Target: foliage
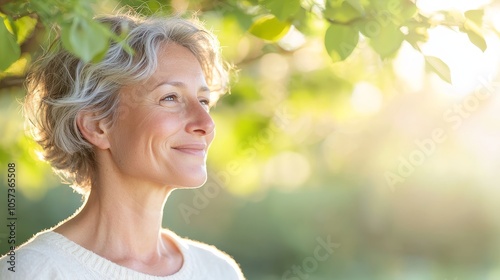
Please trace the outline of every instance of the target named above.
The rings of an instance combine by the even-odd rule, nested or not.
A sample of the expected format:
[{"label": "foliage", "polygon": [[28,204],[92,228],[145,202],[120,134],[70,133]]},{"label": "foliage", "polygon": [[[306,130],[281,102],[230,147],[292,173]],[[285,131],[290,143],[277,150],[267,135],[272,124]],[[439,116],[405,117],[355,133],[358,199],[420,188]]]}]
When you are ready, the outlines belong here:
[{"label": "foliage", "polygon": [[[322,36],[315,28],[317,19],[326,22],[328,26],[323,34],[324,46],[334,62],[343,61],[350,56],[358,44],[360,34],[368,38],[371,47],[384,59],[394,57],[403,41],[407,41],[416,49],[421,51],[420,45],[428,39],[427,30],[440,24],[466,33],[472,43],[483,51],[487,48],[483,33],[483,10],[471,10],[464,13],[445,11],[426,16],[419,12],[415,3],[409,0],[350,0],[302,1],[297,0],[289,1],[285,4],[280,0],[255,0],[239,1],[218,1],[215,5],[208,2],[191,1],[192,8],[204,11],[219,11],[235,15],[243,29],[264,40],[275,42],[283,38],[292,26],[308,36]],[[111,39],[118,42],[122,39],[112,33],[103,25],[92,20],[96,3],[80,0],[61,1],[57,0],[24,0],[20,1],[2,1],[0,5],[0,16],[4,19],[0,24],[0,50],[2,54],[0,58],[0,79],[13,72],[18,75],[23,73],[26,69],[16,69],[16,63],[23,54],[28,56],[38,51],[32,45],[40,45],[43,36],[37,36],[57,26],[65,48],[85,61],[99,60],[107,49]],[[171,12],[170,7],[165,7],[154,1],[123,1],[122,4],[139,5],[141,11],[146,13]],[[436,73],[447,82],[451,82],[449,69],[438,57],[426,58],[429,70]]]}]

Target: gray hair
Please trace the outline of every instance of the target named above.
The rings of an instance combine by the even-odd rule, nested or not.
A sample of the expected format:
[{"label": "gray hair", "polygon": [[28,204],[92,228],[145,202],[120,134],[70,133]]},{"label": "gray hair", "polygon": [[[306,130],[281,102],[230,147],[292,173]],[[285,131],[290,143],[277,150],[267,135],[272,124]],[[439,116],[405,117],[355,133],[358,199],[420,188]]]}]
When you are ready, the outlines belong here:
[{"label": "gray hair", "polygon": [[55,44],[55,51],[48,52],[34,63],[27,78],[27,94],[24,105],[24,111],[35,139],[42,147],[44,159],[50,163],[56,173],[79,193],[88,194],[95,176],[97,164],[92,145],[81,135],[76,122],[77,114],[83,110],[93,112],[96,120],[108,120],[112,124],[117,113],[119,100],[118,92],[124,85],[137,84],[146,80],[153,74],[157,67],[157,56],[162,47],[169,43],[175,43],[185,47],[193,53],[200,63],[207,83],[213,94],[224,94],[228,89],[228,68],[221,58],[219,43],[213,34],[205,29],[196,19],[188,20],[177,17],[164,18],[156,17],[144,18],[128,15],[99,16],[96,20],[107,25],[117,35],[126,32],[126,42],[133,50],[133,54],[127,52],[121,44],[112,42],[102,61],[86,63],[62,48],[60,40]]}]

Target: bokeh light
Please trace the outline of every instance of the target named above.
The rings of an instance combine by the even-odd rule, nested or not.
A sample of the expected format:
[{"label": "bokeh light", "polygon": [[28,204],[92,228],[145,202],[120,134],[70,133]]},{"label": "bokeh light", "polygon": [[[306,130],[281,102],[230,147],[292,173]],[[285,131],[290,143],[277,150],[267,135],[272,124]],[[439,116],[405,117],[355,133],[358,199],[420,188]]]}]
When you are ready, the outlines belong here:
[{"label": "bokeh light", "polygon": [[[246,31],[258,9],[250,1],[220,2],[175,0],[168,7],[177,12],[198,8],[201,19],[212,27],[221,42],[224,57],[238,67],[238,74],[231,86],[231,93],[220,98],[211,113],[217,126],[217,133],[208,157],[209,177],[204,189],[174,191],[166,205],[164,225],[181,235],[212,244],[234,256],[249,279],[282,280],[287,270],[312,260],[319,239],[329,238],[339,245],[306,279],[496,279],[500,277],[500,189],[497,182],[500,165],[500,38],[500,5],[498,1],[449,0],[445,1],[421,0],[415,1],[421,12],[439,22],[447,19],[440,11],[455,11],[459,14],[472,9],[485,9],[484,23],[487,48],[483,53],[458,26],[428,28],[428,42],[419,45],[421,52],[405,40],[394,56],[382,59],[371,47],[371,39],[363,35],[352,55],[342,62],[333,63],[325,49],[324,32],[329,24],[322,15],[326,0],[300,1],[303,9],[311,12],[302,23],[295,21],[289,32],[277,42],[261,40]],[[0,160],[18,162],[22,200],[19,211],[28,220],[20,230],[19,239],[27,239],[37,231],[53,225],[80,206],[80,198],[53,176],[48,165],[35,159],[34,144],[22,133],[22,119],[16,99],[22,99],[23,91],[7,88],[0,92],[1,124]],[[447,83],[426,67],[424,56],[434,56],[443,60],[450,68],[452,83]],[[249,8],[246,16],[231,9],[233,4]],[[196,212],[187,218],[181,206],[192,207]],[[109,0],[106,10],[118,4]]]}]

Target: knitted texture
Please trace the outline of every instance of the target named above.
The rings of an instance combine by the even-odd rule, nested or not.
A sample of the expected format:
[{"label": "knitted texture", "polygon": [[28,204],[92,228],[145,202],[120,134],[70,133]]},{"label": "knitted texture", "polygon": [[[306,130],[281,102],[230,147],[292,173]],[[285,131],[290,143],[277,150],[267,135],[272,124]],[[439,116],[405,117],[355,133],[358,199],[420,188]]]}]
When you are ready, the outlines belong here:
[{"label": "knitted texture", "polygon": [[52,280],[57,279],[88,280],[115,279],[154,280],[186,280],[190,279],[223,280],[240,280],[244,279],[240,269],[231,257],[212,246],[179,237],[172,233],[168,233],[182,253],[184,262],[180,270],[171,276],[154,276],[138,272],[110,261],[84,248],[68,239],[62,235],[52,231],[46,231],[40,233],[15,251],[15,272],[9,271],[8,255],[0,258],[0,278],[5,280],[16,279],[43,279]]}]

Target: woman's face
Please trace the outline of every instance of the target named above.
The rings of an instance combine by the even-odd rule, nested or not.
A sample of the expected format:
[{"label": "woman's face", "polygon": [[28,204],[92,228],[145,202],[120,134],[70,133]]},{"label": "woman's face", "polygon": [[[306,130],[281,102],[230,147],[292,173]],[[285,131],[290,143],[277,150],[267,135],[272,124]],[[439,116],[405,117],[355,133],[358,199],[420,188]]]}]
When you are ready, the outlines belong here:
[{"label": "woman's face", "polygon": [[155,73],[144,84],[124,87],[120,92],[120,102],[116,121],[109,131],[110,147],[110,152],[118,172],[127,180],[137,180],[163,186],[178,187],[196,187],[202,185],[207,179],[206,162],[207,150],[215,135],[215,125],[209,114],[210,91],[207,86],[201,66],[194,55],[186,48],[176,44],[169,44],[158,54],[158,67]]}]

